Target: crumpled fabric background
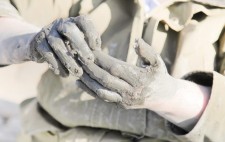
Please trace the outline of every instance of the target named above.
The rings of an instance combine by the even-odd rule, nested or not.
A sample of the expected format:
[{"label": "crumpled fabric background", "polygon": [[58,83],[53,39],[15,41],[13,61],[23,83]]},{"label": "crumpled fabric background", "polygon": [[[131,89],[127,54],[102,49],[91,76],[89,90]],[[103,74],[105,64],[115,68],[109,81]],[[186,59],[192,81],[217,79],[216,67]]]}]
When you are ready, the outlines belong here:
[{"label": "crumpled fabric background", "polygon": [[20,131],[21,127],[20,117],[19,112],[19,105],[17,105],[17,104],[2,100],[0,100],[0,142],[15,142],[18,135]]}]

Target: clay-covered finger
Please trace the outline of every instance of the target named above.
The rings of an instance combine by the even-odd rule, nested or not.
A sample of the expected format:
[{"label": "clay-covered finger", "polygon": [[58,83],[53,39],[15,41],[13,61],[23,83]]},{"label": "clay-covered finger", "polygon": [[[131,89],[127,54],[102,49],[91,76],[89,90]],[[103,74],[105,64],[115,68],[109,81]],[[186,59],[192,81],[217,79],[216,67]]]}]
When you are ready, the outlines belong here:
[{"label": "clay-covered finger", "polygon": [[87,85],[86,85],[80,80],[76,80],[76,82],[75,82],[77,86],[78,87],[87,93],[95,98],[97,97],[97,94],[87,87]]},{"label": "clay-covered finger", "polygon": [[85,64],[87,64],[94,61],[94,56],[91,50],[87,44],[84,38],[84,36],[83,34],[75,24],[67,21],[68,22],[61,23],[58,28],[58,32],[64,36],[70,43],[71,48],[78,54],[78,58]]},{"label": "clay-covered finger", "polygon": [[89,74],[89,76],[108,89],[119,93],[120,94],[124,94],[122,93],[128,94],[126,93],[130,94],[133,90],[132,86],[123,80],[113,76],[109,73],[101,68],[95,64],[94,63],[90,63],[90,64],[86,66],[87,65],[82,66],[83,70]]},{"label": "clay-covered finger", "polygon": [[39,54],[43,57],[46,62],[48,62],[50,69],[54,71],[55,74],[60,75],[64,77],[68,76],[68,71],[64,67],[59,60],[56,59],[56,57],[51,48],[47,42],[46,37],[45,39],[45,34],[42,30],[35,38],[34,40],[36,40],[35,44],[37,45],[32,45],[36,47],[35,49],[36,49]]},{"label": "clay-covered finger", "polygon": [[114,76],[115,76],[124,80],[133,86],[136,86],[141,85],[143,78],[144,80],[143,75],[145,74],[146,70],[142,68],[140,68],[136,66],[131,65],[125,62],[119,60],[108,55],[103,53],[104,52],[99,51],[95,51],[93,52],[96,58],[96,64],[97,64],[103,68],[103,69],[108,71],[109,72]]},{"label": "clay-covered finger", "polygon": [[108,101],[109,102],[122,102],[122,98],[119,94],[109,90],[104,87],[96,81],[91,78],[88,74],[84,73],[82,77],[81,76],[81,81],[91,90],[96,94],[97,94],[97,96],[104,100]]},{"label": "clay-covered finger", "polygon": [[76,18],[71,18],[71,21],[75,23],[82,32],[84,33],[85,39],[88,43],[89,47],[93,50],[100,50],[101,48],[101,40],[100,35],[97,31],[96,28],[90,18],[86,15],[81,15],[83,16],[74,17]]},{"label": "clay-covered finger", "polygon": [[76,63],[76,61],[68,51],[62,39],[58,33],[55,29],[57,25],[54,25],[51,30],[47,36],[48,43],[49,43],[54,52],[57,56],[58,58],[61,62],[68,70],[71,74],[80,77],[82,75],[83,71],[81,67]]},{"label": "clay-covered finger", "polygon": [[146,63],[147,64],[148,64],[154,67],[158,66],[160,62],[159,63],[158,56],[158,55],[156,51],[148,44],[142,39],[136,39],[135,43],[135,47],[134,47],[136,51],[136,52]]}]

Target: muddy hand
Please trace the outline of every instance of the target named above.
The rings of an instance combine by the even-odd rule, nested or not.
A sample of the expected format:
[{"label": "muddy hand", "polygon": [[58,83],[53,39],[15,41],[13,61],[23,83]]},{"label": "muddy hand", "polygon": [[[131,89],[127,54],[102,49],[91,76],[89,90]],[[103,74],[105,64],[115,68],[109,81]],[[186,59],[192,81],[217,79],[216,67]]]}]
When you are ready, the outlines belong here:
[{"label": "muddy hand", "polygon": [[[94,58],[93,54],[91,51],[90,46],[92,49],[96,48],[100,48],[101,44],[100,36],[94,32],[90,33],[86,31],[93,28],[93,24],[87,20],[86,16],[80,16],[80,17],[61,19],[56,20],[52,23],[41,30],[35,37],[31,43],[31,57],[33,61],[40,62],[46,61],[55,74],[58,74],[65,77],[71,74],[79,77],[84,73],[78,62],[88,63],[89,62],[93,62]],[[72,39],[73,46],[69,45],[69,44]],[[84,41],[87,40],[88,44]]]},{"label": "muddy hand", "polygon": [[[99,34],[91,21],[88,16],[80,16],[76,17],[72,17],[63,23],[62,22],[58,28],[59,33],[60,33],[63,35],[70,45],[70,51],[73,52],[73,51],[78,55],[79,61],[80,61],[84,64],[86,64],[90,62],[90,61],[94,61],[94,57],[91,51],[89,50],[100,50],[101,46],[101,39]],[[82,36],[79,35],[82,34]]]},{"label": "muddy hand", "polygon": [[[145,100],[150,98],[155,99],[164,93],[169,89],[167,85],[170,84],[173,79],[168,74],[164,63],[159,55],[146,43],[141,39],[136,41],[135,49],[137,53],[143,61],[141,67],[134,66],[109,56],[105,54],[100,51],[93,51],[96,58],[95,61],[97,63],[91,63],[88,65],[83,65],[84,72],[88,73],[81,77],[81,79],[86,86],[94,92],[101,98],[111,102],[115,102],[120,104],[126,108],[140,108],[144,106]],[[165,89],[165,92],[161,91]]]}]

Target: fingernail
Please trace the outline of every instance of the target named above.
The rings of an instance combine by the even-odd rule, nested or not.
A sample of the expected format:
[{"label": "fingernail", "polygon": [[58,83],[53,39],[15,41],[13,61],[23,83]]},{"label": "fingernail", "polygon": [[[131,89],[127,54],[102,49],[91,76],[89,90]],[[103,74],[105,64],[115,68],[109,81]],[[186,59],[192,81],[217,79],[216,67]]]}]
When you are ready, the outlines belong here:
[{"label": "fingernail", "polygon": [[83,74],[83,70],[81,69],[74,69],[74,75],[77,77],[81,77]]}]

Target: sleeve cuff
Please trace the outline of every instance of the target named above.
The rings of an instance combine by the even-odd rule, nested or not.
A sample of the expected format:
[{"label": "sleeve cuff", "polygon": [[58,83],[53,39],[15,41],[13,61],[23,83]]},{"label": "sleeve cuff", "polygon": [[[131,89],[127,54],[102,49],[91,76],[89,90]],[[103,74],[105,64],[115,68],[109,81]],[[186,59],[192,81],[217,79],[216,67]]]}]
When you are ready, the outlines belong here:
[{"label": "sleeve cuff", "polygon": [[[224,112],[225,104],[225,94],[224,90],[225,84],[225,77],[222,75],[216,72],[193,72],[183,77],[183,79],[195,82],[196,83],[205,86],[212,87],[212,89],[210,99],[201,117],[193,129],[189,132],[187,132],[171,123],[168,123],[169,128],[176,136],[177,137],[183,140],[185,139],[189,141],[200,141],[198,142],[205,141],[206,138],[207,139],[214,141],[221,141],[221,138],[224,137],[225,128],[224,126],[220,126],[221,122],[223,125],[225,122],[225,110]],[[215,131],[219,126],[220,131]]]}]

